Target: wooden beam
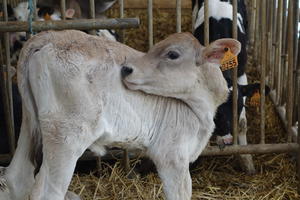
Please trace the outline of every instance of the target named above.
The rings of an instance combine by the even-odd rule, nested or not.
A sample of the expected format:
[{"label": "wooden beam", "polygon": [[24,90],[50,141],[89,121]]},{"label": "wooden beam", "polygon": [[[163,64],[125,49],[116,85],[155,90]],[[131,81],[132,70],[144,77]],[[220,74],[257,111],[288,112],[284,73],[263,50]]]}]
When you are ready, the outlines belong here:
[{"label": "wooden beam", "polygon": [[[115,18],[111,19],[90,19],[70,20],[50,21],[44,22],[46,21],[36,21],[32,22],[32,30],[35,32],[49,30],[53,30],[76,29],[80,30],[103,29],[112,29],[133,28],[137,28],[140,23],[139,18]],[[29,22],[12,21],[7,22],[0,22],[0,32],[16,32],[29,31]]]}]

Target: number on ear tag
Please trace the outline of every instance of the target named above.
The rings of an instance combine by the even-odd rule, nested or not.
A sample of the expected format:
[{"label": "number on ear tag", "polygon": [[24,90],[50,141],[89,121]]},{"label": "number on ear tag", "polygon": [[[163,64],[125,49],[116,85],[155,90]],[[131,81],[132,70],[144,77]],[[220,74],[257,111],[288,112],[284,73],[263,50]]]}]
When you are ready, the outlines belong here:
[{"label": "number on ear tag", "polygon": [[238,61],[237,56],[232,53],[230,49],[230,48],[225,47],[227,48],[224,48],[225,53],[223,59],[221,61],[221,65],[220,67],[222,71],[225,71],[229,69],[234,68],[238,66]]}]

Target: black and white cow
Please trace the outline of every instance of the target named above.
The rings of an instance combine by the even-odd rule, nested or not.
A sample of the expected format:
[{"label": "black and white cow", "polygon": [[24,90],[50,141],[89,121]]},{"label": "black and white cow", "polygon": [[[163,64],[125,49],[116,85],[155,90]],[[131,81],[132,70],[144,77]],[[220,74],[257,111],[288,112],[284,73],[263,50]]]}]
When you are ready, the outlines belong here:
[{"label": "black and white cow", "polygon": [[[232,37],[232,5],[230,0],[209,0],[209,38],[210,42],[214,41],[221,38],[228,38]],[[242,45],[240,54],[238,56],[238,84],[245,86],[248,84],[247,79],[245,72],[245,68],[247,60],[247,53],[246,49],[247,39],[247,16],[245,4],[243,0],[238,0],[238,20],[237,24],[238,28],[238,39]],[[231,129],[225,128],[224,130],[224,126],[232,125],[232,117],[232,104],[229,103],[230,99],[229,97],[229,101],[220,107],[217,114],[215,119],[216,127],[216,131],[217,135],[223,136],[223,142],[227,144],[232,142]],[[204,44],[204,0],[198,0],[199,9],[195,23],[195,27],[194,36],[199,40],[201,44]],[[243,95],[239,94],[238,107],[238,111],[239,115],[242,119],[246,117],[244,112],[243,105],[245,102],[245,98],[243,98]],[[222,72],[224,76],[229,83],[232,79],[231,72],[233,70],[227,70]],[[194,8],[196,0],[192,0],[193,7]]]},{"label": "black and white cow", "polygon": [[[246,49],[247,41],[247,28],[248,24],[247,19],[247,13],[245,4],[243,0],[238,0],[238,11],[237,15],[238,19],[237,24],[238,36],[238,40],[241,44],[241,51],[238,57],[238,106],[239,128],[240,128],[238,138],[240,145],[247,145],[247,136],[246,138],[247,127],[246,112],[244,106],[246,99],[246,95],[243,94],[242,89],[250,89],[253,87],[259,87],[259,85],[248,85],[245,69],[247,61],[247,53]],[[233,9],[231,0],[209,0],[209,43],[221,38],[232,38],[232,23]],[[218,108],[215,120],[216,128],[214,134],[222,138],[217,140],[218,145],[231,144],[232,142],[232,114],[233,116],[232,107],[232,91],[228,101],[223,104]],[[204,44],[204,0],[197,0],[199,8],[195,24],[194,36],[199,40],[201,44]],[[242,159],[247,171],[251,173],[255,171],[251,156],[252,155],[243,155]],[[222,72],[227,81],[230,89],[230,85],[232,81],[231,70],[227,70]],[[196,0],[192,0],[192,6],[195,7]],[[250,90],[246,93],[251,94],[254,92]]]}]

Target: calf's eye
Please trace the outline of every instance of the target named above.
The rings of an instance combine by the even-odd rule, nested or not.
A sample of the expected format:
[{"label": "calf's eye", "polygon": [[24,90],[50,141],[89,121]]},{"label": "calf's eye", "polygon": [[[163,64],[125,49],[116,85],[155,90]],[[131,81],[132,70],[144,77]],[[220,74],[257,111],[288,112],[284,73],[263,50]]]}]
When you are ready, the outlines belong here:
[{"label": "calf's eye", "polygon": [[174,60],[178,58],[179,58],[180,55],[178,55],[180,54],[174,51],[170,51],[167,53],[167,57],[172,60]]}]

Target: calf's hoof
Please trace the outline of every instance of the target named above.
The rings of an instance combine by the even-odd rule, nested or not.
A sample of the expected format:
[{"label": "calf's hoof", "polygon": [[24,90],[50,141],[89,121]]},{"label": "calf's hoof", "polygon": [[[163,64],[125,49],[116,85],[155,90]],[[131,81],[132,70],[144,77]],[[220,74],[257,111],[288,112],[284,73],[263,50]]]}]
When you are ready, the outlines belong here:
[{"label": "calf's hoof", "polygon": [[81,200],[80,196],[74,193],[74,192],[69,191],[66,193],[65,200]]}]

